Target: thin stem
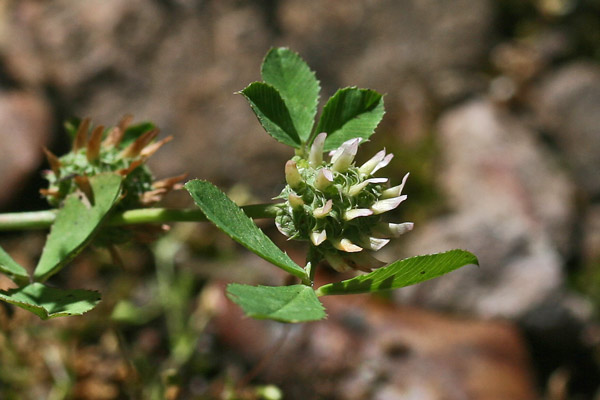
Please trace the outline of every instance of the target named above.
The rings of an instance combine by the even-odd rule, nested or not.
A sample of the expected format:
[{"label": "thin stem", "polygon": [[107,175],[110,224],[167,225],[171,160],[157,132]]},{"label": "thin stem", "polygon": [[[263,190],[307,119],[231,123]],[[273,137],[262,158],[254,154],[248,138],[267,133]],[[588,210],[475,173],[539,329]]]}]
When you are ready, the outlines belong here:
[{"label": "thin stem", "polygon": [[12,213],[0,214],[0,231],[13,230],[22,230],[43,229],[47,228],[52,224],[56,217],[56,210],[46,210],[44,211],[40,211],[16,213]]},{"label": "thin stem", "polygon": [[317,267],[321,259],[321,257],[318,253],[313,246],[309,246],[309,250],[307,256],[307,265],[309,262],[311,266],[309,274],[310,285],[311,287],[314,285],[314,281]]},{"label": "thin stem", "polygon": [[[156,208],[146,208],[144,209],[135,209],[114,214],[108,221],[108,225],[115,226],[154,223],[158,224],[172,222],[203,222],[207,220],[203,213],[198,209],[178,209]],[[32,212],[10,213],[0,214],[0,231],[44,229],[49,228],[55,220],[56,216],[57,210],[45,210]],[[249,217],[256,219],[265,218],[273,218],[276,216],[277,206],[273,204],[255,204],[241,207]]]}]

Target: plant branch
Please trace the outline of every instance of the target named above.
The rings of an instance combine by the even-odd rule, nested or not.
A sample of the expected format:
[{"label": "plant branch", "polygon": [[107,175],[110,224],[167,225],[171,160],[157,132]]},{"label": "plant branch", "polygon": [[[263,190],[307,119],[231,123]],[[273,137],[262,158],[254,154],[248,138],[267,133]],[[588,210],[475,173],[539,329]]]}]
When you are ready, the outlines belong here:
[{"label": "plant branch", "polygon": [[[154,223],[158,224],[172,222],[204,222],[208,220],[199,209],[178,209],[156,208],[146,208],[144,209],[135,209],[114,214],[107,222],[108,225],[115,226]],[[50,227],[56,218],[57,209],[40,211],[0,214],[0,231],[45,229]],[[273,204],[255,204],[241,207],[249,217],[256,219],[267,218],[275,218],[277,211],[277,206]]]}]

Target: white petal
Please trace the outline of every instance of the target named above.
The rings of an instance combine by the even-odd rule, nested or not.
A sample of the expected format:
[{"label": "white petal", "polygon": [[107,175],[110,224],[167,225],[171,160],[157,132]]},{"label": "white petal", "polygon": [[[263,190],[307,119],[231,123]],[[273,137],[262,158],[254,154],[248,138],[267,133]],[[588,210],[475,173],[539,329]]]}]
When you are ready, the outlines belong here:
[{"label": "white petal", "polygon": [[290,193],[288,197],[288,200],[290,205],[293,209],[297,209],[301,207],[305,204],[301,196],[299,196],[294,193]]},{"label": "white petal", "polygon": [[391,240],[387,239],[372,237],[366,237],[360,242],[361,246],[365,248],[373,251],[377,251],[379,250],[389,243],[390,241]]},{"label": "white petal", "polygon": [[384,159],[385,155],[385,149],[384,149],[375,154],[372,158],[363,164],[359,169],[361,174],[366,175],[366,176],[370,175],[377,165]]},{"label": "white petal", "polygon": [[315,179],[315,186],[318,190],[323,191],[333,183],[333,173],[329,169],[323,168],[317,172],[317,175]]},{"label": "white petal", "polygon": [[412,230],[415,224],[411,222],[406,222],[398,224],[390,223],[382,223],[378,225],[375,229],[375,233],[381,235],[385,237],[392,237],[396,238],[407,232]]},{"label": "white petal", "polygon": [[376,214],[380,214],[394,209],[408,197],[404,195],[402,196],[396,197],[377,201],[371,206],[371,210]]},{"label": "white petal", "polygon": [[357,138],[346,142],[340,146],[333,156],[331,160],[333,164],[331,169],[338,172],[345,172],[353,162],[358,150],[358,146],[361,138]]},{"label": "white petal", "polygon": [[302,178],[298,170],[296,162],[292,160],[287,160],[285,167],[285,177],[286,181],[291,188],[295,188],[299,187],[302,182]]},{"label": "white petal", "polygon": [[381,198],[384,199],[400,196],[407,180],[409,173],[407,173],[403,178],[402,182],[400,185],[387,189],[382,192],[382,194]]},{"label": "white petal", "polygon": [[313,216],[318,219],[326,217],[328,215],[332,208],[332,204],[333,204],[331,199],[329,199],[323,207],[316,208],[313,212]]},{"label": "white petal", "polygon": [[354,138],[348,140],[344,142],[336,149],[332,150],[329,154],[332,158],[331,157],[331,162],[333,163],[345,148],[351,146],[355,142],[360,143],[362,139],[363,138]]},{"label": "white petal", "polygon": [[355,218],[360,217],[373,215],[373,211],[369,209],[353,209],[346,211],[344,215],[344,220],[349,221]]},{"label": "white petal", "polygon": [[340,240],[332,240],[332,243],[335,248],[342,251],[347,252],[359,252],[363,250],[361,247],[351,242],[349,239],[344,238]]},{"label": "white petal", "polygon": [[327,132],[321,132],[314,140],[310,150],[309,157],[309,165],[314,168],[315,168],[321,165],[323,160],[323,155],[324,143],[327,136]]},{"label": "white petal", "polygon": [[371,174],[375,174],[379,169],[383,168],[388,165],[393,158],[395,156],[392,154],[388,154],[373,170],[371,173]]},{"label": "white petal", "polygon": [[372,178],[365,180],[362,182],[352,186],[348,189],[348,194],[351,196],[355,196],[359,194],[369,183],[384,183],[388,181],[388,179],[386,178]]},{"label": "white petal", "polygon": [[352,186],[348,189],[348,194],[351,196],[355,196],[359,194],[369,183],[368,181],[363,181],[363,182],[356,184]]},{"label": "white petal", "polygon": [[326,232],[325,230],[321,231],[314,231],[310,233],[310,238],[312,243],[316,246],[318,246],[325,241],[327,237]]}]

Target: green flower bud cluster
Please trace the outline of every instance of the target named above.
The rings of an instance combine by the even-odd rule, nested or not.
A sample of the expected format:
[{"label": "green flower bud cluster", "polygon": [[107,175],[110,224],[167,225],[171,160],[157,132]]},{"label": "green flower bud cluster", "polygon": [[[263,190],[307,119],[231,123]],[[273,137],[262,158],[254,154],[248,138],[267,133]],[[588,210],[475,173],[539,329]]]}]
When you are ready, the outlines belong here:
[{"label": "green flower bud cluster", "polygon": [[326,134],[322,133],[316,137],[311,147],[308,159],[296,156],[287,162],[285,168],[286,186],[278,197],[286,201],[281,204],[276,220],[276,225],[280,232],[292,239],[309,241],[317,260],[324,259],[335,269],[341,272],[351,269],[369,270],[385,265],[370,254],[386,245],[390,240],[412,229],[413,223],[392,224],[382,222],[382,214],[395,208],[407,198],[402,192],[408,173],[399,186],[389,187],[387,178],[372,177],[378,170],[389,164],[393,156],[382,150],[360,167],[354,165],[354,161],[360,142],[358,138],[343,143],[338,149],[333,151],[329,163],[323,160],[323,150]]},{"label": "green flower bud cluster", "polygon": [[172,139],[169,137],[157,142],[153,142],[159,131],[150,127],[138,133],[136,138],[124,145],[124,140],[131,120],[131,116],[125,116],[117,126],[106,130],[102,125],[92,128],[90,119],[84,119],[79,125],[74,137],[71,151],[59,158],[45,148],[46,155],[51,168],[44,175],[48,182],[48,188],[40,190],[52,206],[59,206],[61,201],[69,194],[79,190],[85,193],[89,190],[88,177],[105,172],[114,172],[123,175],[123,197],[117,206],[122,210],[146,206],[157,201],[169,190],[174,186],[178,179],[173,178],[162,181],[155,182],[150,170],[145,164],[146,160],[165,143]]}]

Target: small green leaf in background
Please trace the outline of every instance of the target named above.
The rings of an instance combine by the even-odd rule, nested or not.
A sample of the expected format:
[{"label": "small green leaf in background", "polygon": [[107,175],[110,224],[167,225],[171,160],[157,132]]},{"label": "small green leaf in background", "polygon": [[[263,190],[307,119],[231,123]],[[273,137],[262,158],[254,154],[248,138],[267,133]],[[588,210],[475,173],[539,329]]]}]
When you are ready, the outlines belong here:
[{"label": "small green leaf in background", "polygon": [[119,198],[122,179],[120,175],[112,173],[104,173],[88,178],[93,192],[93,203],[90,204],[89,199],[81,200],[78,193],[74,193],[66,197],[63,207],[59,211],[52,227],[40,259],[34,273],[35,281],[44,281],[57,272],[68,262],[77,255],[80,250],[91,240],[93,234],[107,215]]},{"label": "small green leaf in background", "polygon": [[336,295],[374,292],[395,289],[419,283],[442,275],[469,264],[478,265],[478,260],[472,253],[462,250],[452,250],[442,253],[418,256],[394,262],[387,266],[367,274],[339,282],[323,285],[316,290],[317,295]]},{"label": "small green leaf in background", "polygon": [[300,147],[301,142],[287,107],[279,92],[271,85],[261,82],[254,82],[240,92],[248,101],[251,107],[264,129],[275,139],[285,144],[296,148]]},{"label": "small green leaf in background", "polygon": [[0,272],[4,273],[16,283],[21,286],[29,281],[29,276],[26,270],[19,264],[13,260],[8,253],[7,254],[1,246],[0,249]]},{"label": "small green leaf in background", "polygon": [[373,134],[375,129],[381,120],[384,114],[383,96],[375,91],[368,89],[361,89],[352,87],[338,90],[328,101],[324,107],[316,132],[327,132],[328,134],[325,144],[325,151],[329,151],[338,147],[346,141],[358,137],[367,139]]},{"label": "small green leaf in background", "polygon": [[64,122],[63,126],[72,141],[75,138],[77,130],[81,122],[82,121],[78,118],[74,117],[68,119]]},{"label": "small green leaf in background", "polygon": [[254,286],[238,284],[229,284],[227,288],[227,294],[230,299],[241,307],[248,316],[259,319],[270,319],[282,322],[303,322],[319,320],[325,318],[326,314],[322,305],[317,298],[313,289],[305,285],[279,286],[274,287],[268,286]]},{"label": "small green leaf in background", "polygon": [[9,303],[27,310],[35,314],[43,320],[63,316],[80,315],[94,308],[100,302],[100,295],[98,292],[85,290],[63,290],[49,287],[39,283],[32,283],[32,284],[19,288],[6,291],[0,291],[0,299]]},{"label": "small green leaf in background", "polygon": [[261,257],[304,281],[308,279],[306,272],[277,247],[256,225],[243,211],[220,190],[210,182],[199,180],[193,180],[186,183],[185,187],[193,198],[196,204],[210,221],[236,241]]},{"label": "small green leaf in background", "polygon": [[307,142],[312,130],[317,109],[320,87],[314,73],[298,54],[286,48],[273,48],[266,55],[261,68],[261,74],[264,81],[278,90],[288,110],[298,135],[302,142]]}]

